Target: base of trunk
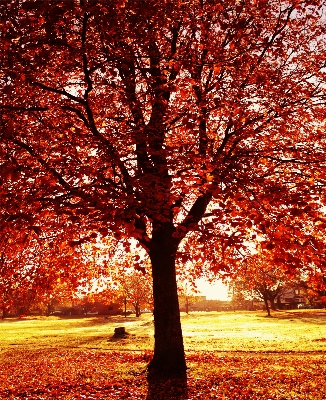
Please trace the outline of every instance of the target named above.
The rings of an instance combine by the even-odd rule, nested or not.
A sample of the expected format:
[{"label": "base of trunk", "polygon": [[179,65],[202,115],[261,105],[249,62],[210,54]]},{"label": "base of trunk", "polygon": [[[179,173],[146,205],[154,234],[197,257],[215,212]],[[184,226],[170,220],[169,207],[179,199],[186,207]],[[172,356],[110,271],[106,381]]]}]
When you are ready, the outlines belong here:
[{"label": "base of trunk", "polygon": [[164,359],[158,359],[158,357],[154,357],[149,364],[147,368],[152,377],[171,379],[176,378],[185,379],[187,374],[186,375],[187,368],[183,354],[177,361],[175,355],[171,357],[164,357]]},{"label": "base of trunk", "polygon": [[186,377],[177,378],[171,377],[166,378],[164,377],[158,377],[156,373],[149,372],[147,377],[148,385],[148,391],[147,395],[146,400],[165,400],[169,399],[188,400],[187,379]]}]

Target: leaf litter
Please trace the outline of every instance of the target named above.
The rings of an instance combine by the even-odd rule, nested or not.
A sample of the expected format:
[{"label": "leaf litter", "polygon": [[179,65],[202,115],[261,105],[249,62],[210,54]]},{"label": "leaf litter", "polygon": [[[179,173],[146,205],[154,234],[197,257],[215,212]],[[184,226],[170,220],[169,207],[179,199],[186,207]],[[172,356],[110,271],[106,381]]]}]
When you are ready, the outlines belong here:
[{"label": "leaf litter", "polygon": [[[115,325],[110,323],[104,327],[99,319],[94,319],[94,327],[103,338],[103,343],[96,340],[91,342],[96,348],[83,347],[87,337],[93,338],[95,332],[87,325],[86,331],[82,330],[83,321],[55,320],[41,321],[45,336],[35,335],[34,329],[39,329],[36,321],[26,321],[23,341],[19,324],[8,321],[1,325],[2,339],[8,334],[8,342],[2,341],[0,352],[0,399],[65,399],[69,400],[86,399],[92,400],[109,399],[183,400],[234,399],[325,400],[326,387],[325,314],[320,314],[316,320],[307,322],[308,313],[303,323],[301,316],[293,314],[281,314],[271,319],[262,319],[260,314],[208,314],[183,316],[187,363],[188,367],[186,392],[182,388],[183,382],[177,380],[154,384],[148,380],[146,367],[152,356],[152,351],[138,346],[138,339],[145,340],[152,332],[152,323],[147,328],[143,325],[149,317],[142,316],[142,320],[135,320],[135,325],[129,324],[128,328],[134,333],[134,342],[108,342],[108,329],[112,330]],[[67,327],[62,331],[55,331],[55,341],[49,337],[51,325]],[[286,317],[296,318],[296,325],[286,321]],[[76,342],[70,341],[75,329]],[[278,340],[270,335],[273,331]],[[64,336],[69,331],[69,339]],[[245,327],[252,327],[247,332]],[[150,341],[145,345],[150,346]]]}]

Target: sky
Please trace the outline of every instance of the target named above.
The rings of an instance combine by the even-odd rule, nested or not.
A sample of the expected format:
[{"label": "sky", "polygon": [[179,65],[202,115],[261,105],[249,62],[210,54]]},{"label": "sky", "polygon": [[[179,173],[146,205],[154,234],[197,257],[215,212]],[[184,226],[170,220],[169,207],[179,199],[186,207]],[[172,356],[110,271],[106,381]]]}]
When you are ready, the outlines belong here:
[{"label": "sky", "polygon": [[203,278],[201,279],[196,280],[197,284],[197,287],[200,292],[200,295],[206,296],[207,301],[208,300],[225,300],[223,301],[230,300],[228,297],[228,290],[227,286],[222,283],[223,282],[219,280],[211,284],[208,282]]}]

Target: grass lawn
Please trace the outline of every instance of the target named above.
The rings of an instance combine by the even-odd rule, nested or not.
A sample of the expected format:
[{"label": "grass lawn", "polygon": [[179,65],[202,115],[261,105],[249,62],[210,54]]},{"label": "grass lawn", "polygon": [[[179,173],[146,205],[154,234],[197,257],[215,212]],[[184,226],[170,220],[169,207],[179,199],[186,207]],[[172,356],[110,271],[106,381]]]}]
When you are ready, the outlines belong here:
[{"label": "grass lawn", "polygon": [[[157,382],[147,379],[146,364],[150,359],[153,346],[153,330],[152,315],[146,313],[140,317],[112,317],[72,318],[46,317],[28,318],[23,320],[9,319],[0,322],[0,399],[146,399],[150,400],[189,399],[301,399],[326,400],[326,310],[276,311],[270,319],[262,312],[217,312],[182,315],[182,322],[188,369],[187,385],[179,381]],[[122,339],[113,339],[114,327],[124,326],[129,335]]]}]

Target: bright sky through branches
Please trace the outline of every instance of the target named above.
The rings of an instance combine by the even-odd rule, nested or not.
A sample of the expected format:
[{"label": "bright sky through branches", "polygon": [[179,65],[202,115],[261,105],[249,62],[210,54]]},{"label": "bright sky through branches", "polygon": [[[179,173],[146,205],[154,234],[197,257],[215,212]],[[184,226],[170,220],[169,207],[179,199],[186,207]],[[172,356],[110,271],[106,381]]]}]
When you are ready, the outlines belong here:
[{"label": "bright sky through branches", "polygon": [[229,300],[228,297],[228,289],[226,285],[221,282],[223,281],[218,280],[211,284],[208,281],[203,278],[196,280],[198,291],[199,289],[200,295],[206,296],[207,301],[208,300],[222,300],[224,301]]}]

